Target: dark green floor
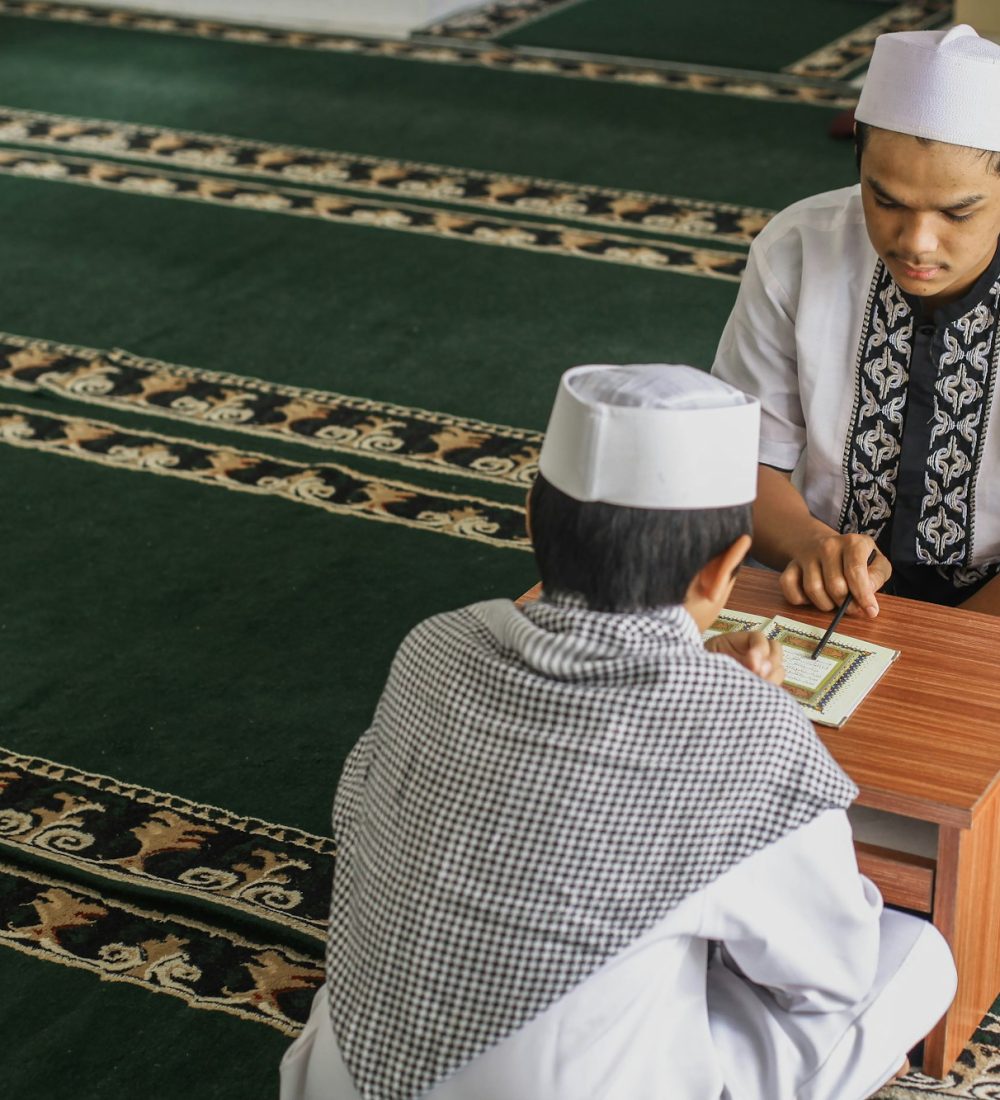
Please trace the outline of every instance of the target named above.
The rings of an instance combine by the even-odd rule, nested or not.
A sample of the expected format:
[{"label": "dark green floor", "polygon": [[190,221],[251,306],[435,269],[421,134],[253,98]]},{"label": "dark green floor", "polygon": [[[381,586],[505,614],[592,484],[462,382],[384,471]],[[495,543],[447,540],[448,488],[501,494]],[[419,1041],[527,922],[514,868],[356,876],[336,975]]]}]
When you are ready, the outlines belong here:
[{"label": "dark green floor", "polygon": [[120,119],[334,149],[777,208],[817,191],[854,182],[851,150],[827,140],[826,129],[835,112],[816,106],[759,102],[755,100],[414,62],[245,46],[231,43],[0,18],[0,104],[98,118]]},{"label": "dark green floor", "polygon": [[651,3],[647,0],[585,0],[499,36],[505,44],[528,45],[764,71],[777,71],[886,12],[886,5],[870,0],[810,0],[807,10],[799,0],[770,0],[765,4],[752,4],[739,0],[703,0],[699,4]]},{"label": "dark green floor", "polygon": [[76,1100],[81,1097],[103,1100],[176,1100],[186,1097],[202,1097],[214,1100],[274,1100],[277,1096],[277,1065],[289,1041],[274,1030],[218,1013],[193,1012],[178,1000],[119,983],[102,982],[90,973],[39,962],[11,950],[0,953],[0,975],[5,993],[0,999],[0,1022],[5,1038],[3,1055],[4,1095],[12,1100]]},{"label": "dark green floor", "polygon": [[[534,582],[530,554],[430,532],[0,444],[0,746],[323,835],[339,767],[367,722],[398,639],[421,618],[474,599],[517,594]],[[733,282],[373,229],[0,175],[0,331],[99,348],[123,347],[141,356],[542,430],[560,371],[580,361],[685,361],[707,368],[736,292]],[[815,106],[252,45],[0,16],[0,105],[172,127],[776,209],[808,193],[849,184],[854,174],[851,151],[825,137],[833,111]],[[284,1037],[262,1025],[188,1007],[178,1000],[0,948],[6,1097],[271,1097]],[[741,30],[700,58],[711,6],[649,24],[650,5],[626,12],[591,0],[511,36],[519,40],[621,53],[633,38],[659,41],[661,24],[673,37],[660,56],[750,67],[778,66],[870,16],[880,5],[830,2],[805,18],[774,10],[789,32],[771,54]],[[0,387],[0,401],[308,462],[331,461],[434,489],[514,502],[517,489],[351,456]],[[203,905],[206,920],[228,922],[226,911]]]}]

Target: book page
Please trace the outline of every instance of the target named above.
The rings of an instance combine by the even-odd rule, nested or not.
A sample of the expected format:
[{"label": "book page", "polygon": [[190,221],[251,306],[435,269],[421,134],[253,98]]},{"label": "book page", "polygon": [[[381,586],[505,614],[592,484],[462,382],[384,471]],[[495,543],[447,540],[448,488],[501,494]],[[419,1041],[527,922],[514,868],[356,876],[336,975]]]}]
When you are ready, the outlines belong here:
[{"label": "book page", "polygon": [[799,702],[814,721],[835,726],[842,724],[892,663],[899,655],[897,651],[837,633],[833,634],[818,658],[814,661],[811,656],[823,634],[823,629],[777,616],[767,626],[765,632],[770,639],[777,640],[782,648],[786,674],[783,686]]},{"label": "book page", "polygon": [[806,698],[812,698],[836,676],[842,664],[840,655],[828,655],[829,646],[825,647],[823,654],[814,660],[809,657],[816,642],[810,642],[808,650],[800,649],[797,643],[787,643],[783,645],[784,662],[786,674],[784,685],[795,694],[804,693]]}]

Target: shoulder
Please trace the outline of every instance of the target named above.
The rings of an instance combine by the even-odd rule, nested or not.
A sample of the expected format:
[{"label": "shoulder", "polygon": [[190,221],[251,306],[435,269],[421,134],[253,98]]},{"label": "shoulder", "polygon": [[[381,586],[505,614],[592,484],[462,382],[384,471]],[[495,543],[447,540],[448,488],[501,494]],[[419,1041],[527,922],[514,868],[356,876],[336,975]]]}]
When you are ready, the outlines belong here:
[{"label": "shoulder", "polygon": [[807,287],[824,288],[833,280],[849,279],[853,268],[869,270],[874,257],[866,230],[859,186],[853,186],[812,196],[791,205],[774,216],[751,245],[746,283],[748,287],[761,286],[765,293],[782,303],[790,315],[795,315],[799,298]]},{"label": "shoulder", "polygon": [[397,656],[413,652],[426,652],[443,648],[451,648],[458,644],[466,645],[477,640],[483,642],[493,634],[489,627],[490,613],[496,609],[515,608],[511,600],[490,600],[436,614],[422,621],[412,628],[402,641]]},{"label": "shoulder", "polygon": [[787,207],[775,215],[756,238],[755,245],[762,242],[765,246],[790,234],[812,231],[834,233],[854,230],[858,227],[864,228],[864,218],[859,186],[855,185],[810,196]]},{"label": "shoulder", "polygon": [[836,237],[863,245],[868,243],[859,186],[855,185],[806,198],[782,210],[771,219],[752,244],[750,253],[758,259],[766,258],[772,267],[780,267],[797,258],[814,242],[827,249]]}]

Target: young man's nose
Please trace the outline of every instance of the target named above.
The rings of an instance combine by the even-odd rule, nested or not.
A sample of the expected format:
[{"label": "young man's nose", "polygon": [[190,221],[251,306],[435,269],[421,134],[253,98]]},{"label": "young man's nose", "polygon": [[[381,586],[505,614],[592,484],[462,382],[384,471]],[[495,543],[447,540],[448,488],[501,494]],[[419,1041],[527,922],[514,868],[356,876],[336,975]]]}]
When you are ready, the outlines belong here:
[{"label": "young man's nose", "polygon": [[897,249],[902,259],[915,264],[931,263],[936,257],[939,243],[937,229],[934,221],[936,214],[920,212],[908,214],[901,222],[897,238]]}]

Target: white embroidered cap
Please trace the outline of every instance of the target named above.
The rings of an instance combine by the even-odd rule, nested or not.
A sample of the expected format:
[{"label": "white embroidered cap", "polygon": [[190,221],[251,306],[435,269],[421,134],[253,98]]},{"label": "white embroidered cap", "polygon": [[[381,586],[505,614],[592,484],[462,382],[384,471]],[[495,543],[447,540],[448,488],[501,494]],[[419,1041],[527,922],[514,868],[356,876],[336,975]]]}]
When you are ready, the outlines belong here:
[{"label": "white embroidered cap", "polygon": [[732,506],[754,501],[756,495],[760,402],[703,371],[684,365],[644,364],[623,366],[593,365],[575,367],[563,374],[539,458],[539,470],[549,483],[576,500],[652,509],[698,509]]},{"label": "white embroidered cap", "polygon": [[855,114],[857,120],[884,129],[978,149],[1000,151],[1000,45],[979,36],[972,27],[962,24],[947,30],[890,33],[878,36]]}]

